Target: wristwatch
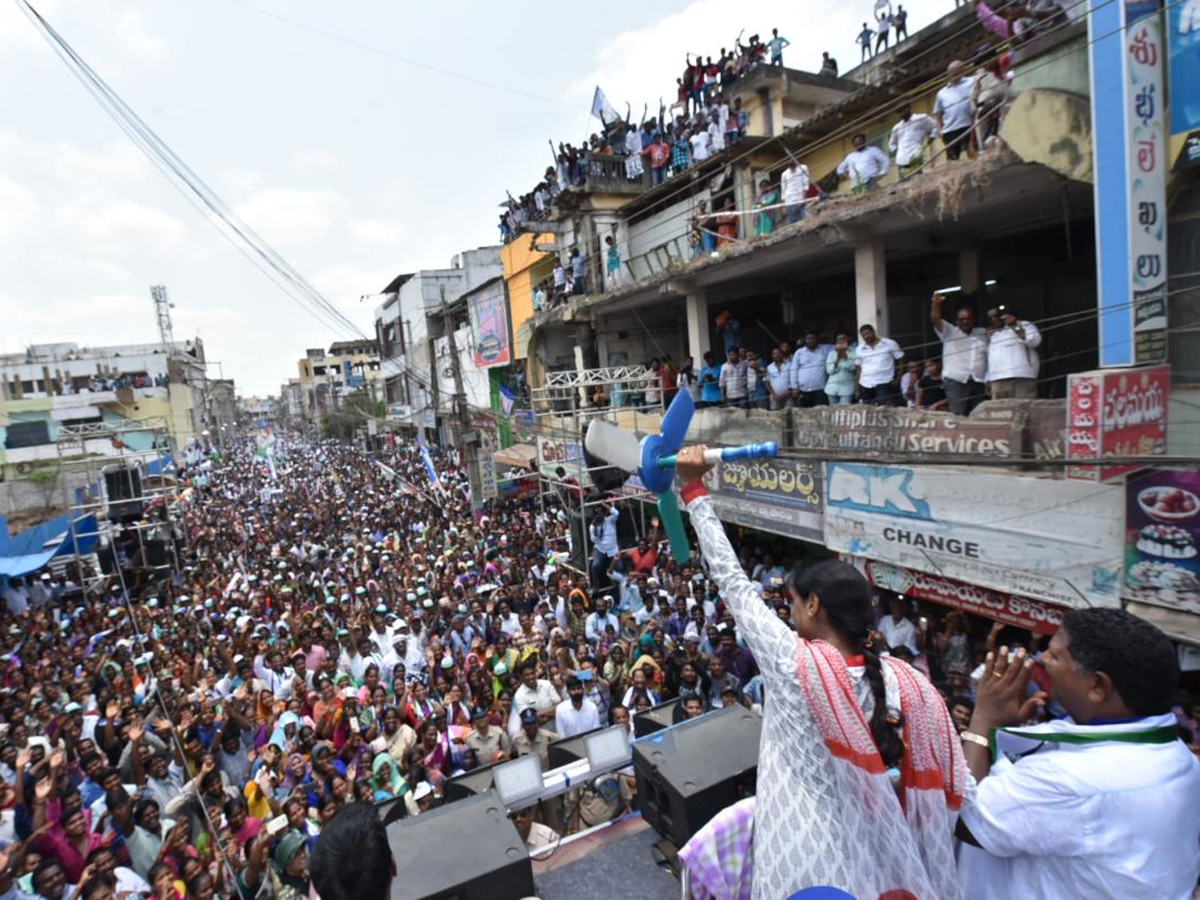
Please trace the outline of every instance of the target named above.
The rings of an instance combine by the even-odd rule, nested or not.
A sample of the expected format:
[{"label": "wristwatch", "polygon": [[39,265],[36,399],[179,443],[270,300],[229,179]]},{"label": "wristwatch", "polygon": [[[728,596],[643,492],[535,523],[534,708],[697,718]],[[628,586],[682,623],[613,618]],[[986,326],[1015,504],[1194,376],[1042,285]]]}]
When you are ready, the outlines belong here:
[{"label": "wristwatch", "polygon": [[974,732],[964,731],[959,735],[962,740],[977,744],[990,750],[990,744],[989,739]]}]

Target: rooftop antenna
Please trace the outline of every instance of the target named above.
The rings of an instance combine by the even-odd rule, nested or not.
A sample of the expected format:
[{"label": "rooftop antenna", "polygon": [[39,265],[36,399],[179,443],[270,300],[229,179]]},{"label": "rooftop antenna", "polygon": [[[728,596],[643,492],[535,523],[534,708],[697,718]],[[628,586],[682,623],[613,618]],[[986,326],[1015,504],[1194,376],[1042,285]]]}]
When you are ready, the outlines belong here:
[{"label": "rooftop antenna", "polygon": [[154,303],[160,339],[165,353],[169,356],[174,350],[174,343],[173,328],[170,311],[173,305],[169,300],[167,290],[164,285],[154,285],[149,288]]}]

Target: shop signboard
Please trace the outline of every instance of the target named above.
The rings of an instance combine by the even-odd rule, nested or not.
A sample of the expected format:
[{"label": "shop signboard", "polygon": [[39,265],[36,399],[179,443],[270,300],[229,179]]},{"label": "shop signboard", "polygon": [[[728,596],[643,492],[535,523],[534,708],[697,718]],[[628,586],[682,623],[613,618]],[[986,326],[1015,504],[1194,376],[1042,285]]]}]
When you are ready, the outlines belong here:
[{"label": "shop signboard", "polygon": [[804,460],[775,458],[751,461],[724,462],[706,474],[705,482],[719,517],[724,521],[797,539],[823,542],[822,499],[823,492],[822,467],[820,463]]},{"label": "shop signboard", "polygon": [[955,608],[964,612],[1044,634],[1053,634],[1061,624],[1066,608],[1038,600],[1001,591],[992,590],[941,576],[888,563],[851,557],[850,561],[858,567],[872,584],[889,591]]},{"label": "shop signboard", "polygon": [[[1160,365],[1151,367],[1094,371],[1069,375],[1066,434],[1068,456],[1073,459],[1101,459],[1108,457],[1160,455],[1166,453],[1166,436],[1170,390],[1170,366]],[[1068,478],[1105,481],[1141,468],[1137,465],[1086,465],[1074,464],[1067,467]]]},{"label": "shop signboard", "polygon": [[536,440],[538,469],[544,477],[555,478],[555,470],[561,466],[567,474],[580,480],[585,486],[590,484],[590,477],[586,470],[587,466],[582,445],[577,442],[539,435]]},{"label": "shop signboard", "polygon": [[924,455],[966,455],[1005,458],[1019,454],[1025,418],[1023,411],[1015,407],[992,408],[986,415],[964,417],[945,412],[912,408],[857,404],[793,410],[792,421],[795,445],[803,450],[881,453],[920,453]]},{"label": "shop signboard", "polygon": [[825,467],[825,542],[830,549],[1068,607],[1118,606],[1123,552],[1124,493],[1121,487],[1009,474],[989,474],[966,468],[888,466],[829,462]]},{"label": "shop signboard", "polygon": [[1200,472],[1190,470],[1164,469],[1130,480],[1127,485],[1126,532],[1126,570],[1123,594],[1127,599],[1200,615]]}]

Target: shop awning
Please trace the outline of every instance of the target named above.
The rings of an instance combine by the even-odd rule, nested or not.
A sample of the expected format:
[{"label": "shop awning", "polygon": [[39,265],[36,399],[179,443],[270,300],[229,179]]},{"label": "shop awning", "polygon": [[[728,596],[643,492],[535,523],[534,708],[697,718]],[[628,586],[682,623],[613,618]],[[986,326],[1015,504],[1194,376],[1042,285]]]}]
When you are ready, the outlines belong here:
[{"label": "shop awning", "polygon": [[495,451],[492,457],[497,464],[506,465],[529,469],[533,469],[536,465],[537,449],[531,445],[518,443],[507,448]]}]

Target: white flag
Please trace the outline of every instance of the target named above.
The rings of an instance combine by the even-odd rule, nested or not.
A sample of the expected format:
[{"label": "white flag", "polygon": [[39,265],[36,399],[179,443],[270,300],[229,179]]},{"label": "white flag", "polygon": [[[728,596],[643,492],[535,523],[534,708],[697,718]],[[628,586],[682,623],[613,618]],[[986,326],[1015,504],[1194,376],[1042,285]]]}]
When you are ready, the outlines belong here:
[{"label": "white flag", "polygon": [[617,119],[618,115],[609,103],[604,93],[598,85],[595,91],[591,112],[592,115],[598,117],[605,125]]}]

